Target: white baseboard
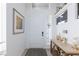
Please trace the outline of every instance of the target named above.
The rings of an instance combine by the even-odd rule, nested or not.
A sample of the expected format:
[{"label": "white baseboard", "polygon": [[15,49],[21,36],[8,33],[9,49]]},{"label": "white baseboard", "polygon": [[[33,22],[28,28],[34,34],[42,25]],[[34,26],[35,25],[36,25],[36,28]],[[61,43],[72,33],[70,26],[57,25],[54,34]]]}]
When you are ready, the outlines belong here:
[{"label": "white baseboard", "polygon": [[46,50],[48,56],[52,56],[51,52],[50,54],[50,49],[48,47]]}]

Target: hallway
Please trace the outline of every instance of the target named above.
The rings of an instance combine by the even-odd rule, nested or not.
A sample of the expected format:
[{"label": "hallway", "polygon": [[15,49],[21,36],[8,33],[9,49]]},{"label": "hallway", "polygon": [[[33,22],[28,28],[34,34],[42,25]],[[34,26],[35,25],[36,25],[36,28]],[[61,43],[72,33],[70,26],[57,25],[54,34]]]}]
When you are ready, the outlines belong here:
[{"label": "hallway", "polygon": [[79,27],[78,29],[79,21],[79,4],[77,3],[7,3],[6,6],[6,21],[7,19],[6,24],[6,40],[2,40],[1,38],[0,43],[0,53],[1,55],[10,56],[66,56],[79,55]]},{"label": "hallway", "polygon": [[[56,4],[42,3],[34,3],[36,4],[32,3],[24,3],[16,4],[18,3],[10,4],[8,2],[7,7],[7,55],[21,55],[25,49],[36,48],[50,49],[50,40],[52,40],[52,35],[53,37],[54,38],[56,26],[55,27],[55,23],[56,25],[55,20],[51,20],[54,19],[54,14],[55,12],[53,11],[57,11],[55,9]],[[21,24],[15,22],[20,22],[23,21]],[[20,16],[19,17],[15,18],[16,15]],[[18,20],[19,18],[20,17],[21,17],[21,21]],[[53,32],[52,30],[53,27]],[[15,20],[16,18],[17,20]]]}]

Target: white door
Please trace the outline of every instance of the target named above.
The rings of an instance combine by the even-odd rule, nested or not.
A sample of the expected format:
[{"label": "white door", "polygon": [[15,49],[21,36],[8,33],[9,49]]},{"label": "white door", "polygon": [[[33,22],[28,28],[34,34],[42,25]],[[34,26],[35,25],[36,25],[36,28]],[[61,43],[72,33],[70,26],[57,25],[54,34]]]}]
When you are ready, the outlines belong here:
[{"label": "white door", "polygon": [[32,9],[31,20],[30,28],[31,26],[30,31],[31,34],[30,39],[31,37],[30,42],[30,47],[33,48],[46,48],[47,46],[47,42],[48,38],[47,40],[48,36],[48,24],[47,26],[48,22],[48,10],[42,9],[38,9],[40,8],[36,9]]}]

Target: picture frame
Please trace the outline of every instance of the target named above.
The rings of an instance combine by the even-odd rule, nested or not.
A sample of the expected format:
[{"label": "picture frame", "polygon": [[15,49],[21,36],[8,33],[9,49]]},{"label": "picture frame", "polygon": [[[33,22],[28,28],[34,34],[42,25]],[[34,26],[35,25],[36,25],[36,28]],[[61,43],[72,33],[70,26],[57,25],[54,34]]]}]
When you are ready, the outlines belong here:
[{"label": "picture frame", "polygon": [[25,33],[24,32],[24,16],[18,12],[14,7],[13,10],[13,34]]}]

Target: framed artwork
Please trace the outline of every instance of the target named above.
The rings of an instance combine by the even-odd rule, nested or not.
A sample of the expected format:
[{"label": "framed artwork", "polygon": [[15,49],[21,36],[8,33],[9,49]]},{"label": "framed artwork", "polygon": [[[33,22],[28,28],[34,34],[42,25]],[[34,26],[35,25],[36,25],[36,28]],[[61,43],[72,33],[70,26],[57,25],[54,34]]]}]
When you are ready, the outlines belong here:
[{"label": "framed artwork", "polygon": [[14,7],[13,9],[13,34],[17,34],[25,32],[24,31],[24,16],[18,12]]}]

